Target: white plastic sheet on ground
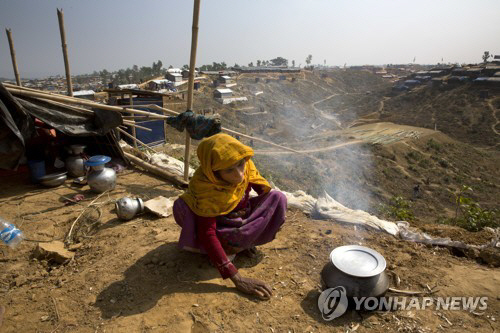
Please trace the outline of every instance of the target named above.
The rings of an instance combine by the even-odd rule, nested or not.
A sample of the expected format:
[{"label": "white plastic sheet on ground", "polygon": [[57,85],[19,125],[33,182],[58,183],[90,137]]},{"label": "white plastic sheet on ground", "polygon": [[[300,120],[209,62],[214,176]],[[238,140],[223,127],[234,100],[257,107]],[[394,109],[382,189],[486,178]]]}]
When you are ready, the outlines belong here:
[{"label": "white plastic sheet on ground", "polygon": [[[152,153],[148,151],[145,151],[140,154],[147,156],[148,162],[158,167],[165,169],[165,170],[182,177],[184,176],[184,162],[181,161],[163,153]],[[122,139],[119,143],[121,148],[125,151],[129,153],[134,154],[134,149],[124,141]],[[189,177],[193,176],[195,170],[190,167],[189,170]]]},{"label": "white plastic sheet on ground", "polygon": [[404,221],[392,222],[381,219],[362,210],[354,210],[347,207],[338,202],[325,192],[322,196],[316,199],[302,191],[291,192],[282,191],[287,198],[289,207],[296,208],[308,214],[314,219],[329,219],[343,223],[362,226],[380,231],[385,232],[405,240],[437,246],[444,246],[462,249],[474,249],[479,250],[488,247],[499,247],[500,229],[495,230],[491,229],[492,237],[491,241],[483,245],[471,245],[458,241],[454,241],[449,238],[434,238],[425,233],[410,227],[409,223]]},{"label": "white plastic sheet on ground", "polygon": [[[184,176],[184,162],[169,156],[163,153],[155,153],[157,154],[152,154],[149,162],[154,165],[163,168],[172,173],[174,173],[180,176]],[[189,166],[189,177],[192,177],[194,173],[194,169]]]},{"label": "white plastic sheet on ground", "polygon": [[399,229],[395,223],[379,219],[375,216],[361,210],[353,210],[346,207],[332,198],[325,192],[323,196],[319,197],[311,213],[311,217],[319,219],[332,219],[343,223],[356,224],[361,224],[367,227],[380,231],[384,231],[394,236],[398,235]]}]

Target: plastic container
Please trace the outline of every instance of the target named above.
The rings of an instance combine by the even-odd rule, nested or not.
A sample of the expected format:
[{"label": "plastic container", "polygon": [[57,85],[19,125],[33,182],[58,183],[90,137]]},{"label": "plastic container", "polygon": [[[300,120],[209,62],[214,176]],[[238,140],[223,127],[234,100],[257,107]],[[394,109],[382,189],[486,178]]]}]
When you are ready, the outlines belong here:
[{"label": "plastic container", "polygon": [[38,183],[41,177],[45,176],[46,174],[45,165],[45,161],[43,160],[28,160],[28,165],[30,170],[31,176],[31,178],[34,183]]},{"label": "plastic container", "polygon": [[4,220],[0,218],[0,238],[2,242],[12,248],[16,247],[22,242],[23,238],[22,232],[12,224],[11,224]]}]

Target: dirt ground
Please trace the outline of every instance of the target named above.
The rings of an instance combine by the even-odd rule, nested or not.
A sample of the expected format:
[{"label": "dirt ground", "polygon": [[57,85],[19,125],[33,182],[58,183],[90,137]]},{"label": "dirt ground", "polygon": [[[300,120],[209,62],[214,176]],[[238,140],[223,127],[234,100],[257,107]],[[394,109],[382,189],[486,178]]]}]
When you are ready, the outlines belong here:
[{"label": "dirt ground", "polygon": [[[468,259],[454,256],[447,249],[429,247],[400,240],[388,235],[325,221],[312,220],[299,211],[288,210],[286,223],[273,242],[259,248],[263,253],[258,259],[236,258],[236,265],[243,275],[262,279],[273,286],[274,294],[270,301],[260,301],[237,292],[229,280],[223,281],[204,256],[180,251],[176,244],[180,229],[171,217],[164,219],[145,214],[125,223],[116,218],[113,201],[126,195],[152,198],[160,195],[171,197],[181,194],[181,190],[137,170],[128,169],[119,175],[117,189],[95,200],[102,212],[99,222],[85,233],[83,227],[77,228],[79,241],[73,260],[64,266],[32,259],[30,255],[38,242],[63,240],[74,220],[95,197],[87,188],[72,187],[70,181],[57,189],[44,189],[28,184],[27,175],[3,178],[0,193],[0,209],[2,217],[18,225],[28,238],[15,251],[3,246],[0,256],[0,304],[6,308],[1,332],[250,332],[491,332],[500,329],[500,269],[486,267]],[[480,315],[463,311],[437,311],[432,308],[420,311],[368,312],[349,311],[343,316],[331,322],[323,321],[317,307],[321,270],[333,248],[348,244],[363,244],[380,252],[387,259],[389,275],[400,278],[398,289],[425,291],[427,286],[437,286],[438,291],[431,296],[488,296],[488,309]],[[85,195],[86,200],[74,206],[64,206],[63,199],[80,193]],[[91,214],[82,221],[92,221]],[[396,277],[390,286],[396,287]]]}]

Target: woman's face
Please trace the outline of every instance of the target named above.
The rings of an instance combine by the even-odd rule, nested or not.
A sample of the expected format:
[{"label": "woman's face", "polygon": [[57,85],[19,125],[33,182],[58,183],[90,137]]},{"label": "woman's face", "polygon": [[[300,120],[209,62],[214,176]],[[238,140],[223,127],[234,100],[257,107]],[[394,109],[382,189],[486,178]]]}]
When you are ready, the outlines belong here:
[{"label": "woman's face", "polygon": [[244,179],[244,176],[246,159],[242,159],[237,163],[229,168],[220,170],[217,172],[220,178],[225,181],[233,185],[237,185],[241,183]]}]

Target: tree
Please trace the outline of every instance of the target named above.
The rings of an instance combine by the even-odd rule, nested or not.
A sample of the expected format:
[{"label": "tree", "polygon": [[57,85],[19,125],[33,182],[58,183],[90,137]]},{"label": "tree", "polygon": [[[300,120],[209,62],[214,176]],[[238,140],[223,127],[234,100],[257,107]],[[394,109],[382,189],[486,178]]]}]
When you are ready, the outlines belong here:
[{"label": "tree", "polygon": [[292,67],[295,67],[295,60],[292,60]]},{"label": "tree", "polygon": [[490,59],[491,55],[490,55],[489,51],[485,51],[482,57],[484,63],[486,63],[489,57]]},{"label": "tree", "polygon": [[278,58],[272,59],[270,60],[272,65],[275,66],[287,66],[288,64],[288,60],[282,57],[276,57]]},{"label": "tree", "polygon": [[240,68],[241,66],[239,64],[235,63],[233,67],[236,68]]},{"label": "tree", "polygon": [[[248,67],[254,67],[253,62],[250,62],[248,65]],[[236,66],[235,65],[235,67],[236,67]]]},{"label": "tree", "polygon": [[260,67],[261,65],[261,61],[259,60],[257,60],[257,67]]},{"label": "tree", "polygon": [[309,54],[306,59],[306,64],[309,65],[310,65],[312,60],[312,56],[313,55]]},{"label": "tree", "polygon": [[186,64],[184,65],[183,65],[182,69],[187,70],[189,70],[189,66]]}]

